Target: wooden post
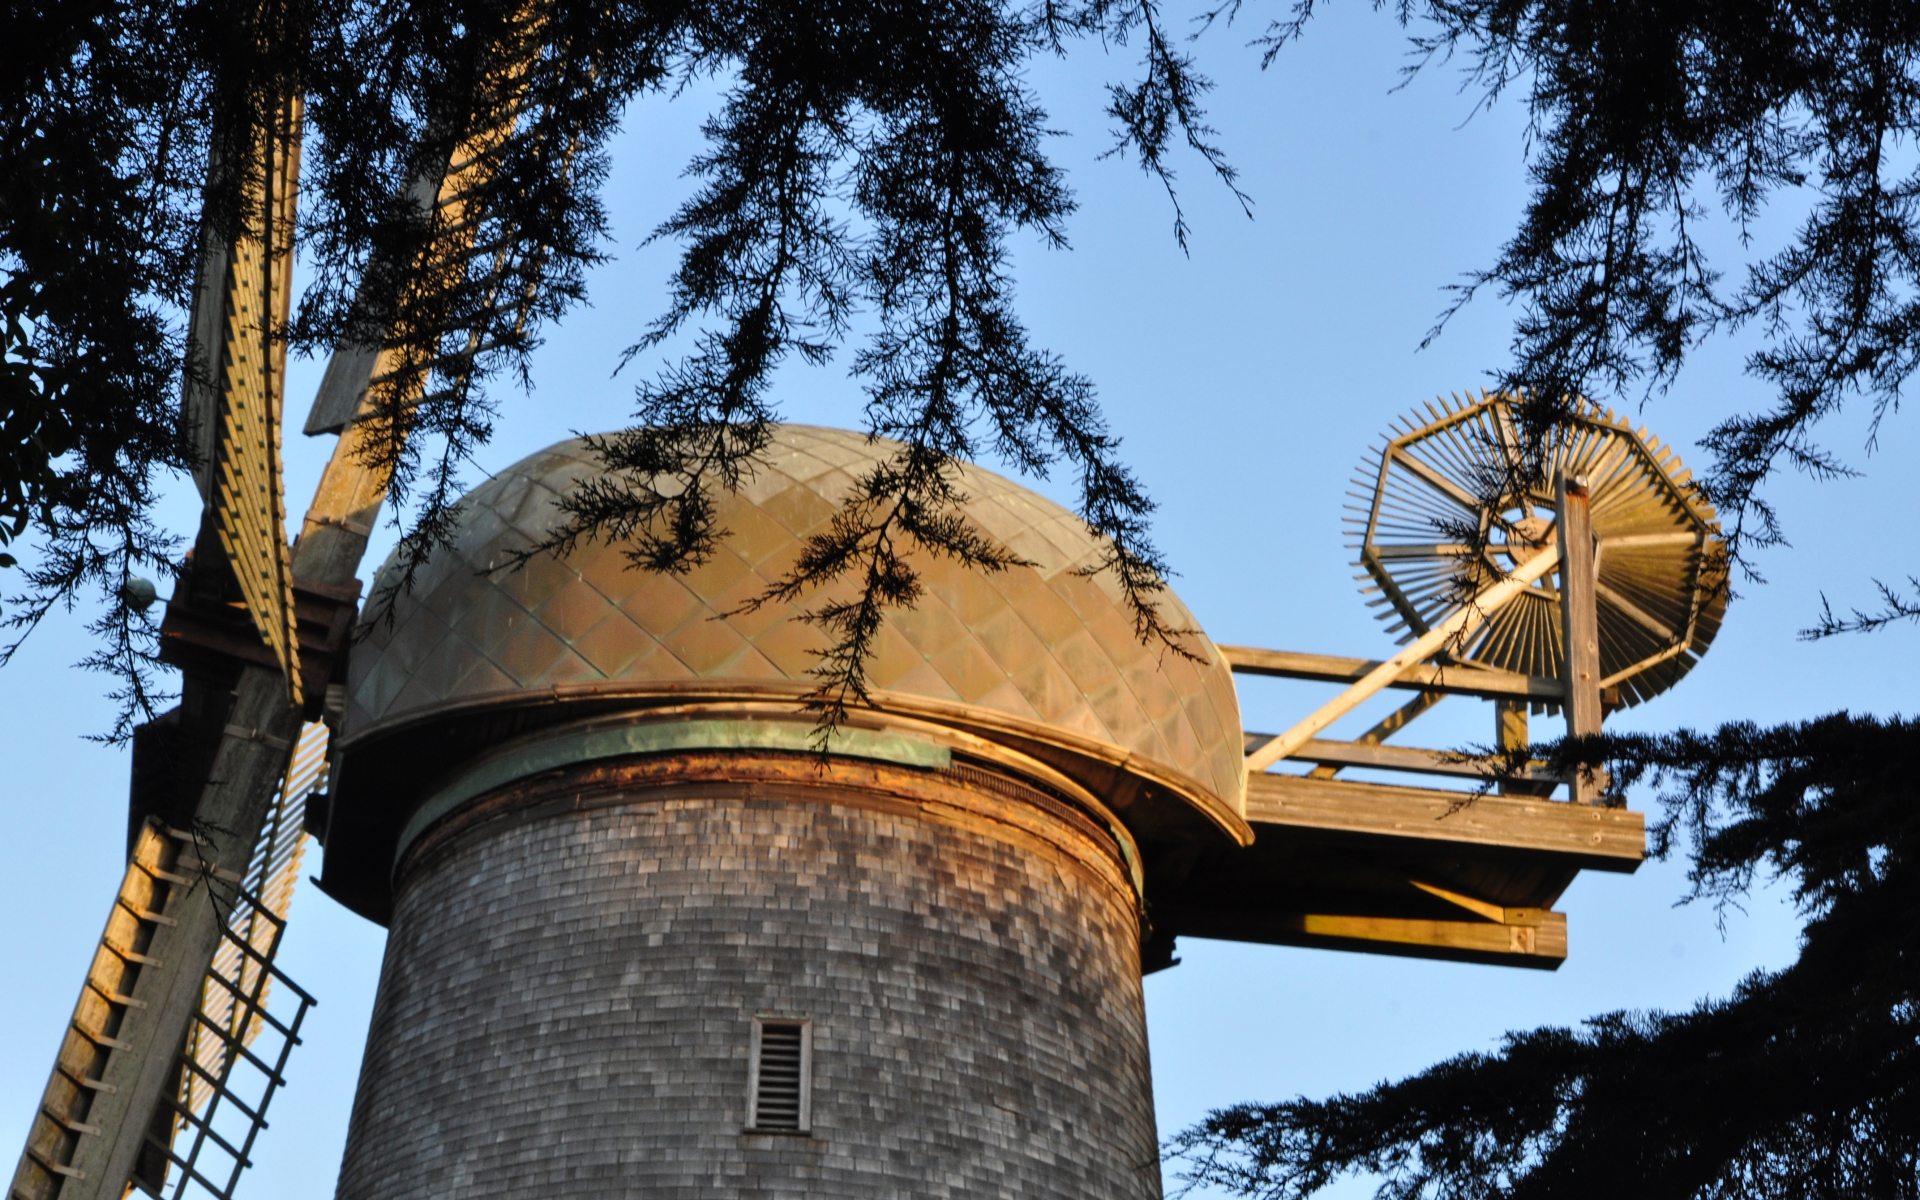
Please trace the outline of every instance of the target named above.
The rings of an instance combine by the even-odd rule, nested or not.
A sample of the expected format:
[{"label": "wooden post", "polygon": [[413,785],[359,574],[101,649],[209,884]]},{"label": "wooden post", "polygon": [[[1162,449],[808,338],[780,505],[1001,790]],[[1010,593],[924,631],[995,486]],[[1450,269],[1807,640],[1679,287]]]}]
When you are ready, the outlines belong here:
[{"label": "wooden post", "polygon": [[[1565,656],[1563,671],[1568,737],[1578,737],[1599,734],[1602,720],[1596,593],[1596,559],[1586,479],[1556,475],[1556,530],[1560,553],[1559,576]],[[1597,767],[1579,770],[1570,782],[1570,799],[1578,803],[1598,803],[1605,789],[1607,777]]]},{"label": "wooden post", "polygon": [[1497,747],[1500,751],[1507,752],[1525,748],[1530,745],[1529,712],[1527,702],[1502,700],[1495,702]]},{"label": "wooden post", "polygon": [[[1495,700],[1497,750],[1503,753],[1523,752],[1530,746],[1529,703],[1524,700]],[[1497,789],[1501,795],[1550,795],[1554,785],[1511,779],[1501,781]]]}]

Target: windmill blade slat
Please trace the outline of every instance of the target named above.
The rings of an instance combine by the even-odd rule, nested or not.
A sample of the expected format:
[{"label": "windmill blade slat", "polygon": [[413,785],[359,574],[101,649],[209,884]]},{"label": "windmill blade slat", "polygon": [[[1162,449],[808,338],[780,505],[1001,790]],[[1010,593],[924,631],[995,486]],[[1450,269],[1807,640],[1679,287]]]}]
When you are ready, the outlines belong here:
[{"label": "windmill blade slat", "polygon": [[227,256],[225,310],[217,400],[215,459],[220,485],[210,499],[215,525],[254,626],[279,663],[294,705],[303,702],[294,604],[291,553],[287,543],[279,432],[284,373],[284,346],[277,334],[287,317],[290,300],[293,219],[298,179],[300,104],[296,98],[275,114],[280,127],[260,131],[261,181],[248,205],[251,215]]},{"label": "windmill blade slat", "polygon": [[185,1056],[201,1069],[188,1075],[180,1101],[190,1113],[202,1113],[216,1091],[216,1082],[230,1072],[238,1048],[252,1045],[264,1023],[240,998],[247,995],[263,1008],[271,1000],[271,978],[268,970],[277,953],[280,930],[288,914],[305,849],[304,809],[306,799],[323,777],[328,739],[325,724],[311,721],[303,729],[276,804],[261,835],[252,866],[245,874],[246,886],[259,903],[248,907],[240,925],[229,927],[230,936],[215,957],[201,1005],[201,1022],[191,1029]]}]

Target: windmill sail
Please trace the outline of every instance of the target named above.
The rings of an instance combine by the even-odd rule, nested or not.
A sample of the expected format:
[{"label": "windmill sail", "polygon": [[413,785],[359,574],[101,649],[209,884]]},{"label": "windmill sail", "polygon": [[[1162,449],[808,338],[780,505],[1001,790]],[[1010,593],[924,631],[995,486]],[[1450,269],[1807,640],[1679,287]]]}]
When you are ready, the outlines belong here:
[{"label": "windmill sail", "polygon": [[189,1034],[186,1056],[200,1069],[186,1073],[181,1100],[192,1113],[202,1113],[215,1088],[212,1080],[231,1068],[231,1060],[258,1038],[266,1021],[238,998],[255,995],[263,1007],[270,998],[273,965],[301,867],[308,838],[304,825],[306,799],[325,784],[329,737],[324,723],[312,722],[304,727],[277,802],[263,830],[242,886],[255,901],[235,911],[229,921],[228,937],[215,956],[201,1004],[200,1019]]},{"label": "windmill sail", "polygon": [[[325,783],[328,734],[325,725],[315,721],[304,726],[284,782],[224,922],[224,936],[203,984],[200,1006],[182,1049],[178,1088],[149,1126],[146,1145],[131,1182],[148,1195],[179,1200],[202,1193],[230,1197],[266,1119],[271,1100],[285,1081],[286,1064],[313,998],[275,967],[308,837],[304,825],[306,799]],[[275,982],[287,996],[275,997]]]},{"label": "windmill sail", "polygon": [[301,705],[303,693],[294,612],[292,556],[287,541],[281,446],[285,346],[280,334],[289,314],[294,221],[300,151],[301,105],[297,97],[273,112],[274,127],[262,131],[259,138],[259,179],[248,201],[241,234],[223,253],[224,294],[220,300],[219,360],[212,393],[198,392],[199,423],[211,426],[213,441],[200,484],[220,542],[254,626],[282,669],[293,705]]},{"label": "windmill sail", "polygon": [[[222,346],[220,370],[191,371],[185,404],[207,438],[202,546],[212,534],[234,570],[248,615],[237,638],[222,634],[222,600],[196,614],[193,598],[176,593],[167,617],[190,625],[188,683],[221,695],[224,713],[180,732],[202,759],[170,782],[185,801],[176,825],[150,818],[138,828],[131,863],[14,1179],[10,1200],[121,1200],[129,1186],[183,1197],[192,1188],[230,1197],[311,1000],[272,966],[298,868],[302,805],[324,752],[324,736],[301,724],[301,703],[315,713],[355,610],[357,570],[389,481],[370,466],[366,391],[385,356],[343,346],[328,369],[321,399],[348,413],[294,548],[287,547],[279,451],[282,352],[273,339],[285,319],[299,107],[293,102],[262,172],[257,222],[231,251],[215,246],[205,262],[193,326],[199,347]],[[518,120],[511,105],[457,152],[441,179],[423,179],[407,194],[433,206],[440,230],[422,274],[456,285],[475,257],[473,200]],[[537,22],[529,21],[508,44],[501,71],[516,80],[537,48]],[[266,1090],[244,1100],[229,1085],[243,1064],[265,1075]],[[295,592],[309,623],[329,632],[303,650],[296,635]],[[236,1141],[220,1131],[227,1112],[238,1112],[247,1131]],[[269,1009],[283,988],[291,998],[285,1019]]]},{"label": "windmill sail", "polygon": [[[1400,420],[1390,438],[1362,466],[1352,494],[1362,503],[1350,518],[1369,602],[1404,642],[1414,641],[1488,582],[1555,546],[1553,480],[1557,474],[1591,479],[1592,526],[1601,543],[1597,583],[1601,681],[1626,705],[1641,703],[1676,683],[1705,651],[1717,632],[1727,604],[1724,555],[1714,512],[1690,485],[1677,453],[1623,418],[1584,399],[1572,402],[1565,417],[1528,445],[1514,416],[1522,397],[1506,392],[1440,400]],[[1565,663],[1556,575],[1547,575],[1449,651],[1453,661],[1535,676],[1559,677]]]}]

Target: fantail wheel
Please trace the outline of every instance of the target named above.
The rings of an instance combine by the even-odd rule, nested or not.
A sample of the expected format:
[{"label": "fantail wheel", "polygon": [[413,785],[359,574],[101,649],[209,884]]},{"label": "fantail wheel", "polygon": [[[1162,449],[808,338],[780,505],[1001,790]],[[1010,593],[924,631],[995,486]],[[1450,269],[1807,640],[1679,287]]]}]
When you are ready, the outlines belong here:
[{"label": "fantail wheel", "polygon": [[[1481,589],[1554,544],[1555,474],[1588,480],[1596,553],[1601,689],[1618,688],[1619,703],[1636,704],[1670,687],[1689,671],[1718,631],[1726,603],[1724,547],[1713,510],[1692,491],[1678,455],[1616,415],[1583,399],[1530,446],[1516,415],[1520,396],[1483,393],[1479,400],[1441,400],[1399,421],[1397,433],[1364,465],[1355,483],[1367,508],[1355,518],[1365,589],[1404,642],[1424,634]],[[1449,653],[1452,659],[1534,676],[1560,676],[1565,655],[1556,569],[1489,616]]]}]

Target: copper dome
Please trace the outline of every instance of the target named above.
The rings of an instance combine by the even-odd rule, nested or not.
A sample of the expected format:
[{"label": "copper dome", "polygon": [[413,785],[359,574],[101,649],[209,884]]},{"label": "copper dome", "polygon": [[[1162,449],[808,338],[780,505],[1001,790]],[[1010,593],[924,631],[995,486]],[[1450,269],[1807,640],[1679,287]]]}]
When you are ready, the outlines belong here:
[{"label": "copper dome", "polygon": [[[499,473],[466,498],[452,550],[435,555],[386,621],[374,621],[352,655],[343,746],[349,752],[454,714],[505,705],[581,700],[667,705],[714,697],[791,701],[807,689],[824,633],[799,619],[805,603],[721,617],[758,593],[792,562],[804,537],[823,528],[861,470],[893,445],[835,429],[781,426],[747,484],[720,503],[720,524],[730,532],[714,559],[681,577],[632,569],[617,547],[586,545],[565,560],[542,556],[520,570],[496,570],[505,554],[542,538],[558,519],[556,498],[600,466],[580,440],[561,442]],[[1098,559],[1099,545],[1084,523],[1066,509],[999,475],[968,464],[960,481],[971,520],[1034,565],[988,575],[942,560],[918,561],[927,590],[915,610],[889,613],[869,679],[879,709],[1004,744],[1053,763],[1126,810],[1138,795],[1169,792],[1238,840],[1245,840],[1243,750],[1236,694],[1229,667],[1204,634],[1187,639],[1202,664],[1140,643],[1113,581],[1076,570]],[[1163,599],[1171,624],[1198,630],[1190,612],[1171,593]],[[391,558],[375,583],[375,594],[393,578]]]}]

